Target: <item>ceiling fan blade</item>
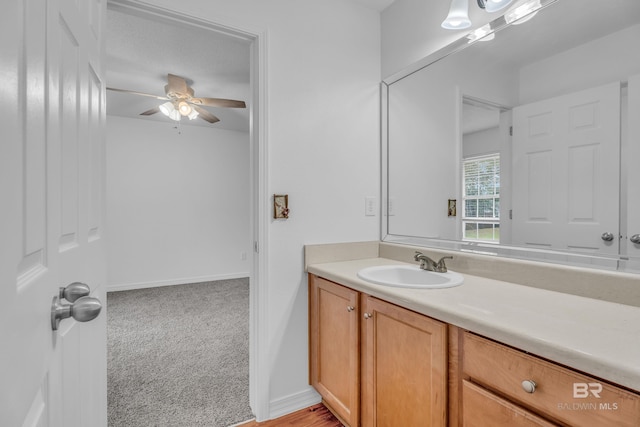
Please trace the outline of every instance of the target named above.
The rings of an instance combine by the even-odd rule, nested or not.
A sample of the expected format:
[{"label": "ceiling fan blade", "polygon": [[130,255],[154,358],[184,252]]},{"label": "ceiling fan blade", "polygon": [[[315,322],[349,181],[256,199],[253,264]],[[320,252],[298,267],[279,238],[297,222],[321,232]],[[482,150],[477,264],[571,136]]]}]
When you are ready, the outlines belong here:
[{"label": "ceiling fan blade", "polygon": [[221,120],[218,118],[205,109],[197,106],[193,104],[193,108],[199,113],[199,117],[209,122],[210,123],[215,123]]},{"label": "ceiling fan blade", "polygon": [[105,89],[112,91],[120,92],[125,93],[150,97],[161,100],[165,100],[169,99],[164,96],[159,96],[130,90],[120,89],[108,87]]},{"label": "ceiling fan blade", "polygon": [[185,79],[181,77],[171,74],[167,74],[168,84],[165,88],[167,94],[172,93],[178,94],[184,96],[189,93],[188,86]]},{"label": "ceiling fan blade", "polygon": [[160,110],[158,107],[157,107],[155,107],[151,109],[141,113],[139,114],[142,115],[147,116],[155,114],[161,111]]},{"label": "ceiling fan blade", "polygon": [[232,108],[246,108],[246,105],[244,101],[226,99],[216,98],[191,98],[190,102],[200,105],[217,107]]}]

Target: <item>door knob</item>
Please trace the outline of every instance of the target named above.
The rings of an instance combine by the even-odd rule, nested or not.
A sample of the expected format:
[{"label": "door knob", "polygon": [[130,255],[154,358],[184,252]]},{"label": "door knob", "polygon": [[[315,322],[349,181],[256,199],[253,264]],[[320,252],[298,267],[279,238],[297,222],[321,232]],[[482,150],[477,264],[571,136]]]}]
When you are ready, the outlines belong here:
[{"label": "door knob", "polygon": [[613,234],[609,232],[606,232],[601,235],[601,239],[604,241],[610,242],[611,241],[614,239],[614,235]]},{"label": "door knob", "polygon": [[64,304],[60,302],[59,296],[54,296],[51,309],[51,326],[53,331],[57,330],[61,320],[72,317],[79,322],[86,322],[95,319],[99,314],[102,307],[100,301],[96,298],[85,296],[80,297],[71,304]]},{"label": "door knob", "polygon": [[632,236],[631,235],[630,241],[635,244],[640,244],[640,234],[636,234]]},{"label": "door knob", "polygon": [[63,288],[64,287],[59,287],[59,299],[65,299],[72,303],[78,299],[82,297],[90,295],[90,290],[89,286],[83,283],[79,282],[74,282]]}]

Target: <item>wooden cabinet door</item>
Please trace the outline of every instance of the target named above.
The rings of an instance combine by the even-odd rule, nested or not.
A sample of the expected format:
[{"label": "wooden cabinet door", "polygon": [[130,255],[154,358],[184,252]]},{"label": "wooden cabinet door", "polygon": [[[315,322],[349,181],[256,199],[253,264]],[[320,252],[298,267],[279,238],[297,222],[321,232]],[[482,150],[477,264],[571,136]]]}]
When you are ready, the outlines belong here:
[{"label": "wooden cabinet door", "polygon": [[415,427],[446,426],[447,390],[447,328],[446,324],[366,295],[362,295],[361,311],[362,363],[362,425],[366,427]]},{"label": "wooden cabinet door", "polygon": [[357,427],[359,423],[360,377],[359,360],[360,354],[358,292],[313,275],[309,275],[310,384],[320,393],[328,407],[349,427]]}]

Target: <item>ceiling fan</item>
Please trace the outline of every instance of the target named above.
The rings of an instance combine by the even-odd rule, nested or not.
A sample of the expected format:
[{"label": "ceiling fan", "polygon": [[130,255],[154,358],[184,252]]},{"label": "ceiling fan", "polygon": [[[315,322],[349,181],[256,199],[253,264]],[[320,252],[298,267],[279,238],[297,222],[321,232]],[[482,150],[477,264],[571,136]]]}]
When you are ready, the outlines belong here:
[{"label": "ceiling fan", "polygon": [[160,96],[129,90],[107,87],[107,90],[128,93],[155,98],[159,100],[166,100],[167,102],[141,113],[140,115],[148,116],[161,112],[173,120],[178,121],[184,116],[192,120],[198,117],[210,123],[218,122],[220,119],[201,106],[207,106],[229,108],[247,108],[244,101],[217,98],[195,97],[193,89],[189,86],[184,78],[169,73],[167,76],[168,84],[164,87],[166,96]]}]

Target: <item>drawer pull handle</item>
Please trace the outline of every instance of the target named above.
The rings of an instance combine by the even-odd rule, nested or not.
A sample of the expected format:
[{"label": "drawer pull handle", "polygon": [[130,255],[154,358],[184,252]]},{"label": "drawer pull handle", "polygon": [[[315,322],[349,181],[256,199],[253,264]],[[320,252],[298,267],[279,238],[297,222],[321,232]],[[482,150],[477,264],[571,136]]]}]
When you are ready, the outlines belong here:
[{"label": "drawer pull handle", "polygon": [[523,380],[521,384],[524,391],[531,394],[535,392],[537,384],[532,380]]}]

